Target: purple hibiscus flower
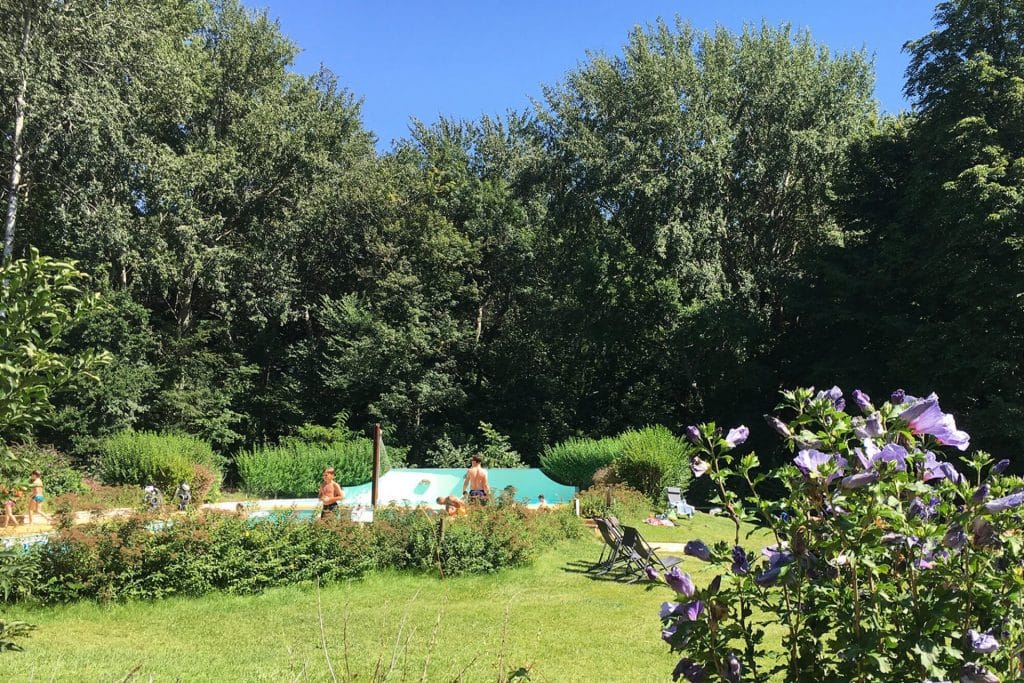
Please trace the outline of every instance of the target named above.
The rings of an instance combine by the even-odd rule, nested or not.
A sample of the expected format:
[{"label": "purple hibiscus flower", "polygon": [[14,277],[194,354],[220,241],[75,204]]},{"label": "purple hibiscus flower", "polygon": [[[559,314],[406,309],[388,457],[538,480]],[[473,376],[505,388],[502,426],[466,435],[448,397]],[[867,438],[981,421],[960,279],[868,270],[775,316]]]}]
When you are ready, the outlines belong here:
[{"label": "purple hibiscus flower", "polygon": [[923,481],[928,481],[936,479],[947,479],[956,484],[963,481],[963,476],[957,471],[953,465],[947,462],[938,461],[934,453],[927,450],[924,454],[924,460],[919,467],[919,475]]},{"label": "purple hibiscus flower", "polygon": [[691,598],[695,591],[695,586],[691,578],[687,573],[683,572],[677,567],[672,567],[665,575],[666,583],[677,593]]},{"label": "purple hibiscus flower", "polygon": [[776,546],[770,546],[762,549],[762,554],[768,561],[769,568],[772,569],[791,563],[795,557],[788,550],[780,549]]},{"label": "purple hibiscus flower", "polygon": [[995,652],[999,647],[999,643],[996,638],[988,633],[980,633],[973,629],[968,629],[966,634],[969,644],[973,651],[981,653],[988,653]]},{"label": "purple hibiscus flower", "polygon": [[963,665],[960,670],[960,679],[961,683],[1000,683],[1000,678],[982,666],[972,662],[968,662]]},{"label": "purple hibiscus flower", "polygon": [[790,437],[792,433],[787,424],[774,416],[765,414],[764,417],[767,423],[779,434],[784,437]]},{"label": "purple hibiscus flower", "polygon": [[749,436],[749,430],[745,425],[741,425],[729,431],[725,439],[725,441],[730,448],[734,448],[747,440]]},{"label": "purple hibiscus flower", "polygon": [[881,437],[886,433],[880,412],[873,412],[865,418],[854,418],[853,422],[855,435],[859,438],[864,439]]},{"label": "purple hibiscus flower", "polygon": [[711,557],[711,550],[705,543],[699,540],[693,540],[687,542],[684,547],[684,553],[697,558],[703,561],[710,561]]},{"label": "purple hibiscus flower", "polygon": [[678,625],[675,621],[665,626],[662,630],[661,636],[664,641],[668,643],[672,642],[678,629]]},{"label": "purple hibiscus flower", "polygon": [[731,568],[734,573],[742,575],[749,573],[750,569],[749,561],[746,553],[741,546],[737,545],[733,547],[732,552],[733,562]]},{"label": "purple hibiscus flower", "polygon": [[734,653],[730,653],[726,659],[726,669],[725,674],[726,680],[730,683],[739,683],[741,679],[742,667],[738,659]]},{"label": "purple hibiscus flower", "polygon": [[695,600],[683,606],[682,610],[682,614],[685,619],[689,621],[697,621],[700,616],[704,611],[705,607],[704,603],[699,600]]},{"label": "purple hibiscus flower", "polygon": [[687,427],[685,433],[688,440],[695,444],[699,444],[701,439],[701,430],[696,426],[692,425]]},{"label": "purple hibiscus flower", "polygon": [[975,491],[972,495],[971,499],[975,504],[979,504],[985,501],[989,495],[990,491],[990,486],[986,483],[982,483]]},{"label": "purple hibiscus flower", "polygon": [[793,460],[794,465],[807,477],[821,477],[821,467],[828,465],[832,465],[833,471],[828,477],[828,483],[843,474],[847,463],[842,457],[836,454],[824,453],[815,449],[804,449],[799,451]]},{"label": "purple hibiscus flower", "polygon": [[815,397],[818,400],[828,399],[831,400],[836,410],[841,411],[845,409],[845,402],[842,391],[838,386],[833,386],[831,389],[818,392]]},{"label": "purple hibiscus flower", "polygon": [[705,668],[692,660],[688,659],[681,659],[673,671],[673,680],[677,682],[680,678],[684,678],[690,683],[704,683],[708,677]]},{"label": "purple hibiscus flower", "polygon": [[908,507],[908,516],[912,517],[917,517],[924,520],[930,519],[936,513],[940,499],[932,496],[928,504],[924,503],[921,498],[917,497],[913,499]]},{"label": "purple hibiscus flower", "polygon": [[967,540],[966,534],[962,528],[958,526],[952,526],[946,532],[942,540],[942,545],[948,548],[955,550],[962,548],[966,544]]},{"label": "purple hibiscus flower", "polygon": [[891,393],[890,401],[893,406],[900,406],[906,402],[907,396],[903,389],[898,389]]},{"label": "purple hibiscus flower", "polygon": [[994,465],[991,469],[990,473],[994,475],[999,475],[1006,471],[1010,464],[1010,461],[1007,459],[1002,459]]},{"label": "purple hibiscus flower", "polygon": [[845,477],[841,480],[841,486],[846,489],[856,489],[879,481],[879,473],[876,471],[868,471]]},{"label": "purple hibiscus flower", "polygon": [[660,609],[660,618],[664,620],[670,617],[682,615],[683,612],[681,603],[676,602],[663,602]]},{"label": "purple hibiscus flower", "polygon": [[697,456],[692,456],[690,467],[695,477],[699,478],[705,474],[709,468],[709,463],[708,463]]},{"label": "purple hibiscus flower", "polygon": [[985,504],[984,507],[988,512],[999,512],[1018,507],[1024,503],[1024,492],[1018,492],[1013,494],[992,500]]},{"label": "purple hibiscus flower", "polygon": [[661,577],[656,569],[652,566],[645,567],[645,572],[648,578],[652,581],[659,581]]},{"label": "purple hibiscus flower", "polygon": [[858,407],[863,412],[867,412],[872,409],[871,399],[867,394],[855,388],[852,393],[854,401]]},{"label": "purple hibiscus flower", "polygon": [[962,451],[968,448],[970,437],[966,432],[956,429],[955,421],[952,415],[943,413],[939,406],[937,395],[933,393],[926,398],[917,400],[901,412],[899,417],[908,424],[911,431],[916,434],[929,434],[936,438],[941,444],[952,446]]},{"label": "purple hibiscus flower", "polygon": [[775,567],[757,575],[754,580],[759,586],[766,587],[773,586],[777,581],[780,575],[781,575],[782,567]]},{"label": "purple hibiscus flower", "polygon": [[873,459],[876,466],[880,466],[883,463],[892,463],[895,470],[902,471],[906,471],[906,461],[908,453],[904,447],[894,443],[888,443],[877,453]]}]

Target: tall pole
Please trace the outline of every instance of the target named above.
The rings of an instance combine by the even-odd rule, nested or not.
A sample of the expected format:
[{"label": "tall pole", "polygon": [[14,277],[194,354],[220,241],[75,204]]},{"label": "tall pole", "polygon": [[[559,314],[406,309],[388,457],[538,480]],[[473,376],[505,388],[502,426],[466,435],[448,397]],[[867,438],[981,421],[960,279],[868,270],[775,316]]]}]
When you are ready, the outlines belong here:
[{"label": "tall pole", "polygon": [[381,427],[379,423],[374,425],[373,432],[373,461],[371,485],[371,507],[376,508],[378,500],[378,484],[380,468],[381,433]]}]

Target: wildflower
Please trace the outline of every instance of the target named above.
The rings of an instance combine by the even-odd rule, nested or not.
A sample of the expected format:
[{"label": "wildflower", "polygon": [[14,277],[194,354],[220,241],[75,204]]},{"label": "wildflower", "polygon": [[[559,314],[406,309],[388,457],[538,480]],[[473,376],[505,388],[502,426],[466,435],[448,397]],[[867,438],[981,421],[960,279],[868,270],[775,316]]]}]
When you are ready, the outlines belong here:
[{"label": "wildflower", "polygon": [[970,438],[967,433],[956,429],[955,421],[952,415],[943,413],[939,407],[937,395],[933,393],[926,398],[918,400],[902,411],[898,417],[907,423],[911,431],[916,434],[928,434],[934,436],[941,444],[953,446],[962,451],[968,448]]},{"label": "wildflower", "polygon": [[695,477],[699,478],[705,474],[709,468],[709,463],[708,463],[697,456],[692,456],[690,467]]},{"label": "wildflower", "polygon": [[745,442],[749,436],[749,429],[741,424],[739,427],[731,429],[726,436],[725,440],[729,447],[733,448]]},{"label": "wildflower", "polygon": [[746,553],[741,546],[737,545],[733,547],[732,553],[733,561],[731,568],[734,573],[742,575],[749,573],[750,569],[750,565]]},{"label": "wildflower", "polygon": [[673,671],[673,680],[677,682],[680,678],[684,678],[690,683],[705,683],[707,676],[706,671],[703,666],[690,659],[681,659]]},{"label": "wildflower", "polygon": [[866,412],[872,408],[871,399],[867,394],[855,388],[852,393],[853,398],[856,404],[861,411]]},{"label": "wildflower", "polygon": [[880,437],[884,435],[885,429],[880,412],[873,412],[865,418],[855,418],[853,422],[855,427],[854,432],[857,437],[863,439]]},{"label": "wildflower", "polygon": [[686,432],[686,438],[694,444],[699,444],[701,437],[701,432],[698,427],[692,425],[687,427]]},{"label": "wildflower", "polygon": [[1016,493],[993,500],[985,504],[984,507],[988,512],[999,512],[1017,507],[1024,503],[1024,492],[1018,492]]},{"label": "wildflower", "polygon": [[988,496],[990,492],[990,486],[986,483],[984,483],[976,489],[971,498],[972,502],[979,504],[983,502]]},{"label": "wildflower", "polygon": [[677,593],[691,598],[695,591],[695,586],[691,578],[687,573],[683,572],[677,567],[672,567],[665,575],[666,583]]},{"label": "wildflower", "polygon": [[824,453],[814,449],[805,449],[799,451],[792,461],[805,476],[814,477],[821,477],[820,467],[834,463],[835,472],[829,475],[828,480],[830,482],[842,474],[847,464],[845,460],[836,454]]},{"label": "wildflower", "polygon": [[1002,459],[993,466],[990,471],[991,474],[996,475],[1002,474],[1008,467],[1011,462],[1007,459]]},{"label": "wildflower", "polygon": [[842,487],[846,489],[855,489],[877,482],[879,478],[878,471],[869,471],[863,472],[843,478],[841,482]]},{"label": "wildflower", "polygon": [[684,547],[684,553],[695,557],[704,561],[709,561],[711,558],[711,553],[710,549],[706,544],[699,540],[693,540],[686,543]]},{"label": "wildflower", "polygon": [[725,674],[726,680],[732,683],[739,683],[742,670],[741,664],[734,653],[730,653],[726,660],[726,670]]},{"label": "wildflower", "polygon": [[790,437],[792,433],[788,426],[776,417],[771,415],[764,415],[766,422],[779,434],[784,437]]}]

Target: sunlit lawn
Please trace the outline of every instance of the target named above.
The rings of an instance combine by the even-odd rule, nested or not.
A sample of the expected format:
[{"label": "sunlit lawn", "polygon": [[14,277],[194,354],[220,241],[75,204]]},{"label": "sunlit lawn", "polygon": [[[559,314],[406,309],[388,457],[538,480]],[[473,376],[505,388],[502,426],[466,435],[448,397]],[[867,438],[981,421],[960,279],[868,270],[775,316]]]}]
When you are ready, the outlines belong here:
[{"label": "sunlit lawn", "polygon": [[[396,668],[389,681],[493,681],[519,667],[531,667],[532,681],[667,681],[676,660],[659,638],[658,606],[670,596],[666,588],[591,579],[579,570],[597,557],[601,546],[589,540],[564,545],[541,556],[533,566],[492,575],[447,579],[390,572],[375,573],[358,582],[323,587],[321,596],[327,652],[338,680],[369,680],[376,667]],[[140,681],[312,681],[331,680],[321,640],[315,586],[293,586],[254,596],[211,595],[202,598],[113,605],[82,603],[63,607],[10,609],[5,617],[28,620],[40,626],[23,653],[0,655],[0,681],[109,681],[125,679]],[[697,535],[708,542],[732,538],[729,520],[700,516],[688,528],[658,529],[658,539],[682,542]],[[702,585],[713,577],[706,567],[688,557],[685,566]],[[680,535],[661,539],[662,532],[674,532]],[[645,536],[654,527],[640,527]]]}]

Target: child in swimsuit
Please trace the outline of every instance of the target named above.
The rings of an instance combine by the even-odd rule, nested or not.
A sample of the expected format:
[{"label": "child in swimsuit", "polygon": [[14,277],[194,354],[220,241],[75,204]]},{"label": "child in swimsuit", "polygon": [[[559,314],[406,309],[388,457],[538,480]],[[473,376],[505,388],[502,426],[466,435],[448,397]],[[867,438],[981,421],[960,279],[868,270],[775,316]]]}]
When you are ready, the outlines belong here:
[{"label": "child in swimsuit", "polygon": [[33,523],[33,512],[37,513],[41,516],[45,517],[41,511],[40,505],[45,499],[43,495],[43,483],[41,477],[41,473],[37,470],[33,470],[30,475],[32,478],[30,482],[30,486],[32,490],[28,508],[28,524]]},{"label": "child in swimsuit", "polygon": [[4,516],[3,527],[7,527],[8,525],[15,526],[17,525],[17,521],[13,513],[16,502],[14,490],[5,488],[0,489],[4,499]]}]

